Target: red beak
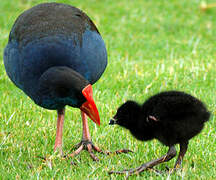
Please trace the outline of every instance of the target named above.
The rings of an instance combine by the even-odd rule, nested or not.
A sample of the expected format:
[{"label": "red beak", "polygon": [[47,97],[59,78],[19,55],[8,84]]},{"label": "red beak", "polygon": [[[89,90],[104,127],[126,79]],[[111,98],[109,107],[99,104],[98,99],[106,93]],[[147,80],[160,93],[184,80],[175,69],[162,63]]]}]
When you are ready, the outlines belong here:
[{"label": "red beak", "polygon": [[88,85],[82,90],[82,94],[83,94],[87,101],[81,105],[80,109],[88,115],[90,119],[94,121],[96,124],[100,125],[100,119],[99,114],[97,108],[93,99],[93,90],[91,85],[90,84]]}]

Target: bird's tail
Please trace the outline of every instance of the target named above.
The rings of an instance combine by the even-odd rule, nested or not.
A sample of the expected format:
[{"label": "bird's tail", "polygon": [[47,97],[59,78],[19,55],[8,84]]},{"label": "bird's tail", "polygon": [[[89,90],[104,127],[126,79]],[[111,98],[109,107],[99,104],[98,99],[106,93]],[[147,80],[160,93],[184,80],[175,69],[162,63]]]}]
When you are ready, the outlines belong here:
[{"label": "bird's tail", "polygon": [[204,122],[208,121],[211,115],[212,114],[208,111],[206,111],[202,113],[202,118]]}]

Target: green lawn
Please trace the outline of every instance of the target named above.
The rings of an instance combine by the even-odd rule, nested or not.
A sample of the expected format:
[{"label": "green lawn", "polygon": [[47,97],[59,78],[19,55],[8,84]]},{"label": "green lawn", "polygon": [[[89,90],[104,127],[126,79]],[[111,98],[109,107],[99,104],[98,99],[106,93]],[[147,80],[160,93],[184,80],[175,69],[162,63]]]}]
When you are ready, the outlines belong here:
[{"label": "green lawn", "polygon": [[[135,153],[108,156],[96,153],[100,160],[99,162],[94,162],[85,150],[79,156],[65,160],[53,154],[56,126],[56,112],[43,109],[35,105],[24,93],[14,86],[5,73],[3,62],[3,51],[8,39],[9,32],[17,16],[25,10],[44,1],[40,0],[0,0],[0,9],[0,101],[0,179],[122,179],[126,177],[119,175],[108,175],[107,171],[136,167],[147,161],[165,154],[168,149],[155,140],[144,143],[136,140],[127,130],[121,128],[108,125],[109,119],[115,112],[117,107],[129,98],[141,102],[150,96],[158,92],[172,89],[185,91],[204,101],[212,114],[211,118],[201,133],[191,140],[188,151],[183,162],[183,169],[174,174],[157,175],[153,172],[147,170],[138,176],[134,175],[129,178],[132,179],[216,179],[216,121],[215,117],[216,109],[216,7],[203,12],[199,9],[201,0],[144,0],[131,1],[127,0],[116,1],[102,0],[57,0],[57,2],[64,2],[75,6],[86,12],[96,24],[106,44],[108,52],[108,66],[102,77],[94,86],[94,96],[101,118],[101,126],[97,127],[89,121],[93,142],[103,149],[113,151],[117,149],[125,148],[132,149]],[[64,131],[64,152],[68,153],[72,151],[75,144],[81,140],[81,118],[79,110],[67,107]],[[176,158],[169,162],[158,166],[157,170],[165,170],[166,166],[173,168]],[[45,162],[37,156],[45,156],[50,157],[52,163]],[[213,0],[206,3],[215,2]]]}]

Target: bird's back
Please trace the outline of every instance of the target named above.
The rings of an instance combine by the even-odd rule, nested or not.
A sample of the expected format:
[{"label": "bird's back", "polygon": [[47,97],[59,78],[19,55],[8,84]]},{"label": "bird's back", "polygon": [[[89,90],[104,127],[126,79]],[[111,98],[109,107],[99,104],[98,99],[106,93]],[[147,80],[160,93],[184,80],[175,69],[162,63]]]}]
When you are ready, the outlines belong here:
[{"label": "bird's back", "polygon": [[78,9],[72,6],[67,5],[58,3],[45,3],[36,6],[26,11],[18,17],[14,25],[10,35],[10,39],[16,40],[22,48],[24,46],[29,42],[34,41],[41,38],[49,36],[63,35],[68,38],[74,38],[75,43],[78,39],[82,44],[82,35],[85,31],[87,27],[90,30],[99,33],[96,27],[87,15]]},{"label": "bird's back", "polygon": [[45,71],[51,67],[58,66],[66,66],[71,68],[82,75],[85,78],[92,84],[98,80],[106,68],[107,62],[107,54],[105,45],[96,27],[87,15],[78,9],[68,5],[57,3],[45,3],[36,6],[26,11],[18,17],[10,33],[8,44],[4,52],[4,62],[7,73],[12,81],[21,89],[33,99],[38,85],[38,80]]},{"label": "bird's back", "polygon": [[147,110],[147,111],[153,115],[160,117],[161,120],[166,121],[168,120],[165,118],[173,118],[173,121],[178,120],[176,121],[180,121],[182,120],[189,115],[197,115],[201,117],[202,117],[202,121],[206,121],[208,120],[208,116],[206,118],[206,111],[208,115],[209,114],[205,106],[201,101],[194,97],[190,95],[183,92],[175,91],[166,91],[168,92],[163,92],[149,98],[143,105],[143,109]]},{"label": "bird's back", "polygon": [[163,92],[156,95],[152,97],[143,104],[143,108],[148,109],[148,114],[156,117],[158,121],[156,122],[154,127],[155,133],[156,138],[166,145],[170,145],[178,143],[181,141],[186,141],[193,137],[201,131],[204,125],[204,122],[208,121],[210,114],[207,110],[205,106],[202,102],[190,95],[183,92],[171,91]]}]

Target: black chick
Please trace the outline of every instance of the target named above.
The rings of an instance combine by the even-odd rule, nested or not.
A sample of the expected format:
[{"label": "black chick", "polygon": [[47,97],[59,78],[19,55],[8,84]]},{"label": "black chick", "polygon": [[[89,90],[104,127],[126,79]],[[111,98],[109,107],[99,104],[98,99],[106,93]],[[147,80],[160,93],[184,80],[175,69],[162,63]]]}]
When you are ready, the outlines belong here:
[{"label": "black chick", "polygon": [[118,174],[127,173],[130,175],[134,173],[139,173],[145,170],[153,167],[161,163],[166,162],[172,159],[176,154],[175,144],[180,144],[180,151],[176,162],[174,168],[175,169],[180,166],[184,156],[187,150],[188,144],[190,139],[199,133],[203,128],[205,122],[209,120],[210,114],[203,103],[199,100],[192,96],[183,92],[175,91],[167,91],[155,95],[149,98],[143,105],[139,105],[139,104],[133,101],[128,101],[119,107],[115,116],[110,120],[110,124],[117,124],[127,129],[129,129],[133,136],[139,140],[144,141],[150,140],[156,138],[163,144],[169,147],[167,154],[159,158],[146,163],[137,168],[128,170],[120,171],[110,171],[109,174],[116,173]]}]

